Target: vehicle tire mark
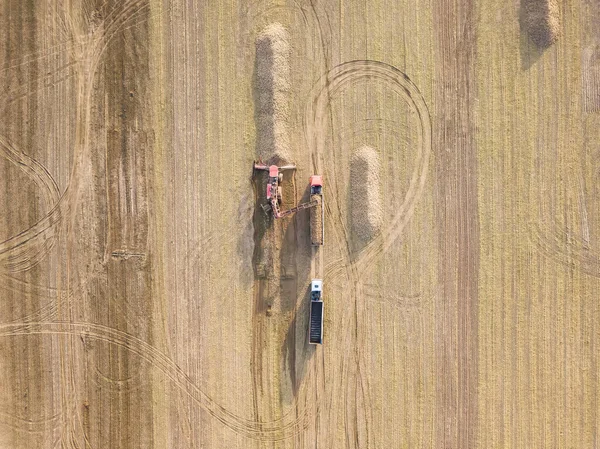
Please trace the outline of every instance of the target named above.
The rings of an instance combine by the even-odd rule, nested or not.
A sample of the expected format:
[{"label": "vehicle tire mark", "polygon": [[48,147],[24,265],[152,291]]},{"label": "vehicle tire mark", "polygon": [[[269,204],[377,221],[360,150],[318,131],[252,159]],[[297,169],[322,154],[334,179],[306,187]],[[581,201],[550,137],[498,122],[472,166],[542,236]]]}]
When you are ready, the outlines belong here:
[{"label": "vehicle tire mark", "polygon": [[[364,362],[363,358],[366,335],[364,314],[358,300],[362,288],[360,279],[375,257],[391,247],[403,231],[413,214],[416,203],[422,194],[427,176],[432,144],[432,131],[430,115],[422,94],[407,76],[394,67],[380,62],[360,60],[344,63],[334,68],[324,75],[314,89],[311,101],[307,106],[305,120],[305,129],[308,146],[313,155],[315,170],[320,171],[326,142],[327,124],[333,125],[331,114],[331,100],[342,90],[359,82],[377,79],[402,97],[414,111],[419,120],[417,159],[404,201],[389,225],[383,229],[382,233],[356,254],[351,254],[349,231],[343,222],[333,218],[342,216],[342,208],[337,199],[341,195],[333,195],[333,206],[327,201],[326,212],[340,247],[344,248],[341,259],[326,266],[322,275],[328,284],[335,278],[345,273],[349,283],[354,286],[352,296],[353,307],[345,307],[340,326],[344,333],[344,348],[354,348],[353,360],[356,370],[354,378],[357,387],[354,392],[355,403],[349,405],[347,397],[350,393],[348,355],[343,357],[341,371],[342,378],[340,387],[344,397],[344,414],[346,422],[346,445],[351,446],[369,444],[372,437],[369,428],[372,421],[368,407],[368,392],[364,389],[363,380]],[[354,414],[349,408],[356,409],[361,396],[365,415]],[[336,164],[332,163],[330,179],[336,180]],[[332,407],[338,407],[333,403],[341,396],[332,390]],[[335,214],[328,207],[334,207]],[[338,185],[334,182],[334,192]],[[350,314],[352,309],[354,320]],[[352,328],[356,334],[352,336]]]},{"label": "vehicle tire mark", "polygon": [[32,322],[30,323],[16,323],[0,325],[0,337],[11,337],[25,335],[60,335],[85,337],[115,345],[126,349],[135,354],[168,377],[171,381],[213,417],[220,422],[238,433],[253,439],[264,441],[278,441],[291,438],[308,427],[310,422],[312,409],[305,404],[304,408],[298,406],[298,417],[288,422],[282,422],[282,419],[266,422],[259,422],[244,418],[231,412],[214,401],[210,396],[203,392],[175,362],[150,344],[130,334],[106,326],[90,323],[58,322]]},{"label": "vehicle tire mark", "polygon": [[[91,41],[91,45],[78,60],[77,73],[77,125],[74,160],[69,183],[62,196],[53,195],[50,211],[40,220],[28,229],[0,243],[0,263],[12,256],[12,263],[5,269],[9,270],[13,267],[20,271],[42,260],[53,245],[44,245],[41,252],[35,249],[47,239],[55,239],[62,221],[65,215],[72,216],[76,209],[77,193],[80,180],[78,174],[84,159],[87,154],[91,91],[97,67],[102,56],[111,40],[131,19],[135,19],[149,5],[143,0],[135,0],[126,4],[121,11],[115,12],[113,19],[100,36],[77,35],[75,24],[70,23],[71,28],[70,32],[76,43],[82,36],[86,41]],[[19,152],[3,137],[0,141],[0,150],[3,156],[20,167],[28,167],[27,174],[48,190],[53,185],[58,192],[56,184],[45,168],[38,164],[22,152]],[[94,34],[101,28],[94,28]],[[24,262],[15,264],[15,260]],[[142,3],[138,9],[134,8]]]},{"label": "vehicle tire mark", "polygon": [[[20,62],[0,68],[0,74],[3,74],[19,68],[25,65],[34,63],[38,63],[42,60],[60,55],[69,52],[68,45],[72,43],[72,39],[67,39],[56,45],[39,50],[39,51],[24,55],[17,59]],[[11,61],[7,61],[7,65],[11,63]],[[40,56],[34,56],[38,54]],[[29,56],[32,56],[30,59]],[[53,50],[55,51],[48,51]]]},{"label": "vehicle tire mark", "polygon": [[576,270],[580,270],[587,275],[598,278],[600,277],[600,258],[591,251],[585,248],[583,244],[572,239],[566,240],[558,225],[557,224],[545,226],[538,221],[532,220],[529,227],[529,239],[533,246],[543,254],[551,258],[566,267]]},{"label": "vehicle tire mark", "polygon": [[94,364],[91,374],[91,381],[99,387],[99,388],[120,394],[133,392],[139,390],[147,385],[148,381],[143,378],[141,370],[138,370],[135,375],[133,375],[125,379],[114,379],[104,374],[96,364]]},{"label": "vehicle tire mark", "polygon": [[27,83],[23,84],[17,89],[11,89],[7,94],[0,98],[3,105],[3,112],[5,112],[11,105],[47,89],[55,86],[71,78],[75,75],[75,67],[78,61],[70,61],[38,77],[31,80]]},{"label": "vehicle tire mark", "polygon": [[[539,209],[529,221],[528,234],[530,242],[542,253],[563,265],[572,269],[580,270],[586,274],[595,277],[600,277],[600,254],[590,241],[589,229],[587,224],[588,214],[583,186],[583,177],[579,174],[579,182],[577,200],[581,218],[583,236],[579,236],[568,227],[563,225],[553,218],[554,215],[550,209],[547,199],[547,188],[541,184],[537,193]],[[574,208],[569,200],[565,208],[565,213],[571,213]],[[592,163],[596,162],[594,157]]]},{"label": "vehicle tire mark", "polygon": [[50,429],[56,429],[60,424],[60,414],[56,414],[48,418],[35,420],[22,418],[12,414],[5,413],[0,411],[0,426],[6,426],[12,429],[20,432],[35,433],[41,433],[46,432]]},{"label": "vehicle tire mark", "polygon": [[[371,242],[355,257],[354,263],[359,269],[368,266],[374,256],[389,248],[401,233],[413,214],[416,203],[422,193],[427,176],[429,163],[431,156],[431,141],[432,132],[430,114],[422,94],[406,75],[394,67],[381,62],[373,61],[358,60],[341,64],[324,76],[316,87],[312,102],[308,106],[306,124],[308,145],[317,154],[322,154],[325,143],[325,134],[317,131],[326,129],[324,125],[333,96],[348,85],[361,80],[377,79],[383,82],[404,98],[417,115],[419,122],[419,134],[417,160],[405,199],[389,226],[382,231],[382,235]],[[348,231],[344,228],[345,241],[348,242]],[[339,205],[338,212],[342,213]]]},{"label": "vehicle tire mark", "polygon": [[[6,137],[0,135],[0,155],[6,159],[27,175],[38,188],[48,210],[52,209],[59,200],[59,190],[56,181],[45,167],[34,159],[16,148]],[[0,243],[0,267],[5,271],[11,272],[28,270],[41,260],[54,245],[56,240],[56,235],[39,234],[39,238],[31,243],[32,249],[28,246],[23,247],[19,245],[12,247],[10,252],[7,248],[10,238]]]}]

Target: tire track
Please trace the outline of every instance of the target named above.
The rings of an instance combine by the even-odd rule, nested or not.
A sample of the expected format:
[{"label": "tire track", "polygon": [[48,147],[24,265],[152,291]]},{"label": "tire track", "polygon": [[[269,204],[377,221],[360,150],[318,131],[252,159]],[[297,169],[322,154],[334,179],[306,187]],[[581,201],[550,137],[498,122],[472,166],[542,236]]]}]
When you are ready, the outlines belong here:
[{"label": "tire track", "polygon": [[120,394],[133,392],[141,389],[147,385],[148,381],[143,378],[142,371],[138,368],[136,374],[124,379],[114,379],[104,374],[100,369],[97,364],[94,364],[91,373],[91,380],[97,387],[110,392]]},{"label": "tire track", "polygon": [[[65,32],[76,43],[72,50],[76,63],[73,67],[75,71],[75,138],[71,171],[65,191],[52,208],[43,218],[30,228],[0,244],[0,257],[10,257],[13,263],[11,268],[20,270],[26,268],[25,264],[18,261],[29,251],[35,251],[38,241],[43,240],[49,235],[58,235],[62,229],[66,229],[67,251],[74,247],[74,225],[81,184],[87,178],[82,175],[84,163],[88,160],[90,147],[91,100],[96,72],[105,52],[111,41],[117,34],[130,27],[136,26],[145,6],[139,2],[128,2],[120,5],[124,10],[112,17],[112,23],[106,23],[100,28],[94,26],[88,31],[81,23],[70,19],[67,13],[63,23]],[[72,338],[68,338],[64,343],[59,345],[56,356],[59,361],[57,369],[59,389],[58,400],[63,410],[62,426],[59,441],[66,447],[82,447],[89,445],[84,427],[84,422],[78,402],[79,389],[77,385],[77,351]],[[72,254],[67,253],[66,268],[67,293],[65,307],[59,302],[59,316],[68,319],[74,315],[72,296],[69,288],[71,280],[70,261]],[[43,316],[47,311],[40,310],[30,316]],[[47,254],[47,245],[41,253],[40,258]],[[55,292],[62,297],[63,290],[59,288]],[[80,429],[84,429],[83,435]]]},{"label": "tire track", "polygon": [[48,431],[48,429],[54,430],[59,427],[61,415],[57,414],[45,419],[32,420],[23,418],[10,414],[4,412],[0,412],[0,426],[6,426],[12,429],[20,432],[35,433],[43,433]]},{"label": "tire track", "polygon": [[14,104],[40,92],[53,87],[72,78],[75,74],[76,61],[70,61],[63,64],[59,67],[52,70],[32,80],[28,83],[22,85],[17,89],[12,89],[4,96],[0,98],[3,105],[2,112],[6,112],[8,108]]},{"label": "tire track", "polygon": [[312,408],[307,406],[298,407],[298,418],[285,423],[283,418],[269,422],[262,422],[246,419],[229,411],[215,402],[210,396],[203,392],[173,360],[148,343],[130,334],[106,326],[90,323],[60,322],[32,322],[30,323],[14,323],[0,325],[0,338],[29,335],[59,335],[84,337],[121,347],[138,356],[160,371],[195,402],[204,409],[214,418],[232,430],[249,438],[264,441],[277,441],[292,438],[307,428],[312,416]]},{"label": "tire track", "polygon": [[82,282],[78,283],[76,287],[67,289],[44,286],[24,281],[12,275],[0,273],[0,278],[12,284],[19,285],[11,287],[4,283],[0,283],[0,289],[17,293],[21,293],[27,289],[37,296],[47,299],[49,302],[35,311],[27,315],[10,321],[10,323],[22,323],[34,321],[47,321],[56,318],[59,308],[59,303],[62,301],[72,302],[74,299],[81,298],[89,284],[98,278],[98,274],[88,277]]},{"label": "tire track", "polygon": [[[366,339],[364,312],[360,303],[362,288],[361,277],[376,256],[390,248],[401,234],[414,212],[415,205],[422,194],[427,175],[431,151],[432,136],[430,115],[422,94],[406,75],[394,67],[377,61],[358,60],[344,63],[330,70],[316,85],[306,110],[305,127],[307,144],[313,155],[313,164],[317,172],[322,172],[328,124],[332,123],[331,116],[331,103],[333,98],[343,90],[356,84],[376,79],[403,98],[414,111],[419,120],[417,159],[404,201],[389,225],[384,228],[382,233],[356,254],[351,254],[349,229],[336,217],[341,217],[343,208],[339,202],[340,195],[334,195],[326,200],[326,215],[341,246],[345,246],[341,258],[324,267],[322,250],[317,249],[319,257],[311,269],[312,273],[321,275],[329,285],[335,277],[346,275],[349,285],[353,285],[351,296],[353,307],[345,307],[339,328],[344,330],[343,348],[354,348],[353,354],[342,358],[340,391],[346,393],[340,395],[332,391],[330,411],[337,408],[337,401],[342,395],[345,401],[346,433],[346,445],[357,444],[361,447],[368,447],[372,440],[372,434],[369,430],[372,422],[368,393],[365,384],[364,346]],[[336,163],[331,163],[331,179],[336,180]],[[351,359],[355,368],[353,372],[354,385],[349,378]],[[360,403],[363,407],[364,413],[355,412]],[[353,396],[354,401],[348,402],[348,396]],[[336,182],[333,190],[337,190]]]},{"label": "tire track", "polygon": [[0,154],[22,171],[40,188],[44,201],[49,208],[53,207],[59,198],[59,190],[56,182],[46,168],[41,164],[21,151],[17,150],[15,146],[5,137],[0,134]]},{"label": "tire track", "polygon": [[[64,216],[71,216],[76,210],[75,206],[80,179],[79,173],[88,150],[88,130],[90,115],[90,103],[92,87],[97,67],[102,56],[111,40],[131,19],[135,19],[149,5],[143,0],[137,0],[126,3],[122,11],[116,11],[113,18],[107,17],[108,25],[104,21],[105,27],[93,29],[96,34],[101,30],[101,35],[85,36],[85,41],[93,42],[79,59],[77,70],[77,127],[73,166],[69,183],[63,195],[59,197],[56,183],[44,167],[23,153],[18,151],[3,137],[0,141],[0,150],[3,156],[20,168],[45,191],[50,210],[45,216],[30,228],[0,243],[0,263],[10,260],[7,269],[21,271],[36,264],[46,255],[53,244],[43,244],[46,239],[55,239]],[[78,41],[75,25],[71,24],[73,39]],[[42,243],[43,248],[38,249]]]},{"label": "tire track", "polygon": [[[416,203],[422,194],[427,175],[431,156],[432,132],[430,115],[422,94],[406,75],[392,66],[376,61],[357,60],[342,64],[331,70],[320,82],[316,89],[313,102],[308,107],[306,124],[308,145],[318,155],[316,160],[321,160],[325,143],[325,133],[328,110],[333,96],[346,87],[359,81],[380,80],[402,97],[413,109],[419,120],[417,159],[405,199],[390,224],[383,231],[381,235],[370,243],[353,258],[358,271],[361,271],[371,263],[373,258],[390,247],[402,232],[413,214]],[[349,241],[348,229],[343,228],[344,241]],[[342,208],[335,200],[338,216],[341,216]],[[347,253],[344,258],[349,262],[350,258]]]},{"label": "tire track", "polygon": [[529,239],[533,246],[543,254],[558,262],[564,266],[575,270],[579,270],[588,275],[596,278],[600,278],[600,257],[595,254],[592,250],[586,248],[581,241],[577,241],[572,234],[567,240],[565,237],[565,231],[561,232],[560,227],[555,222],[544,226],[544,222],[540,221],[532,220],[529,227]]},{"label": "tire track", "polygon": [[439,80],[434,88],[435,114],[440,119],[434,135],[437,155],[434,201],[437,221],[439,262],[437,268],[441,290],[435,302],[435,364],[440,373],[435,383],[437,405],[434,421],[435,443],[436,447],[457,448],[473,447],[477,445],[478,423],[479,339],[478,329],[479,251],[479,221],[476,129],[474,111],[477,100],[477,85],[475,76],[477,39],[476,30],[477,9],[473,0],[464,1],[450,0],[434,2],[433,6],[435,61],[435,79]]},{"label": "tire track", "polygon": [[37,62],[39,63],[41,60],[61,55],[68,52],[67,46],[74,41],[67,39],[56,45],[34,52],[24,55],[17,59],[18,63],[11,64],[11,61],[7,61],[7,66],[0,68],[0,74],[6,73],[21,67],[25,65]]},{"label": "tire track", "polygon": [[[51,210],[59,200],[59,190],[56,182],[47,169],[41,164],[15,147],[6,137],[0,135],[0,155],[9,161],[26,175],[38,188],[47,209]],[[19,245],[12,247],[7,243],[12,239],[10,238],[0,243],[0,268],[6,272],[16,272],[28,270],[37,264],[52,248],[56,242],[56,233],[41,233],[28,245]]]},{"label": "tire track", "polygon": [[[600,254],[594,246],[595,241],[590,242],[589,228],[587,226],[587,209],[584,189],[581,185],[583,181],[582,175],[579,175],[580,186],[577,201],[579,212],[578,216],[582,216],[582,232],[586,237],[579,237],[568,225],[559,223],[555,218],[550,206],[553,202],[547,201],[548,191],[543,182],[539,185],[537,193],[532,192],[537,198],[538,209],[529,220],[528,233],[529,239],[533,246],[542,253],[563,265],[572,269],[580,270],[586,274],[597,278],[600,277]],[[575,208],[573,201],[569,201],[565,208],[564,214],[571,214]],[[591,157],[591,164],[597,164],[597,157]],[[592,214],[598,214],[598,211],[592,209]],[[538,173],[539,178],[543,178],[543,173]]]},{"label": "tire track", "polygon": [[0,267],[7,271],[23,271],[31,268],[41,261],[53,247],[65,215],[70,217],[69,223],[73,222],[81,176],[79,174],[83,162],[87,156],[89,140],[88,131],[90,116],[90,104],[92,88],[98,64],[111,41],[130,21],[139,17],[149,6],[146,0],[136,0],[126,3],[122,10],[116,9],[109,14],[101,27],[95,27],[90,34],[76,30],[77,25],[65,18],[66,26],[70,26],[69,32],[74,42],[90,42],[89,46],[85,47],[82,55],[77,55],[76,73],[77,95],[76,99],[77,119],[76,139],[74,146],[74,160],[69,183],[62,196],[58,196],[58,189],[54,180],[47,170],[41,164],[15,148],[7,139],[0,136],[0,154],[23,170],[45,193],[45,199],[50,210],[45,216],[28,229],[0,243]]}]

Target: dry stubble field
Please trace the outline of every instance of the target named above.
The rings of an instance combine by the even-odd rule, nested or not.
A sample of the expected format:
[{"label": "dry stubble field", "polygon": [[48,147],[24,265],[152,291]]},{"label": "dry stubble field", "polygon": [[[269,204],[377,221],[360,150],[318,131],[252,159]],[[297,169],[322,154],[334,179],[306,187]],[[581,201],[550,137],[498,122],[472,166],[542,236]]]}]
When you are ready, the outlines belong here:
[{"label": "dry stubble field", "polygon": [[[594,0],[549,0],[553,32],[550,38],[527,32],[545,0],[438,0],[317,1],[313,0],[0,0],[0,448],[599,448],[600,400],[600,8]],[[286,174],[284,196],[290,203],[306,199],[308,176],[320,172],[325,178],[325,246],[311,249],[307,211],[274,224],[261,211],[264,178],[251,176],[253,160],[284,154],[298,165],[296,175]],[[362,177],[373,184],[379,215],[366,239],[357,230],[356,167],[351,162],[360,149],[379,171]],[[307,345],[308,283],[313,276],[325,279],[325,345]],[[264,35],[277,41],[261,47]]]}]

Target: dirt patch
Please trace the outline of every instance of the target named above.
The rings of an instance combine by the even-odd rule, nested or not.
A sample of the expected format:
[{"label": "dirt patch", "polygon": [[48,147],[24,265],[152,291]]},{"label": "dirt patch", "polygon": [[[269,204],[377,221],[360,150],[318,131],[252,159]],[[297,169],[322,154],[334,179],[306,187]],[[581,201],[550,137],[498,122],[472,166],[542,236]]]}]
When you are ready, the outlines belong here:
[{"label": "dirt patch", "polygon": [[289,63],[290,51],[289,35],[286,29],[279,23],[274,23],[267,26],[259,35],[256,40],[255,83],[255,97],[257,140],[257,153],[259,158],[265,161],[269,160],[276,163],[291,160],[289,128],[290,108],[290,67]]},{"label": "dirt patch", "polygon": [[[472,112],[477,98],[474,69],[478,62],[476,49],[477,37],[475,28],[471,26],[476,16],[475,2],[469,1],[457,10],[447,3],[437,2],[434,11],[436,30],[436,56],[440,58],[436,76],[445,81],[435,89],[435,115],[443,118],[443,124],[434,128],[433,147],[445,150],[436,152],[434,207],[438,237],[438,275],[440,290],[435,299],[435,367],[441,375],[436,376],[435,447],[454,448],[476,447],[478,434],[478,365],[479,339],[478,335],[479,277],[478,170],[475,117]],[[452,40],[447,37],[461,34],[461,40]]]},{"label": "dirt patch", "polygon": [[353,156],[351,162],[350,179],[351,220],[353,233],[362,243],[370,240],[380,232],[383,219],[383,214],[380,181],[381,164],[377,151],[368,146],[363,146]]},{"label": "dirt patch", "polygon": [[536,46],[542,48],[546,48],[553,44],[558,39],[560,28],[559,6],[557,0],[522,0],[522,26]]}]

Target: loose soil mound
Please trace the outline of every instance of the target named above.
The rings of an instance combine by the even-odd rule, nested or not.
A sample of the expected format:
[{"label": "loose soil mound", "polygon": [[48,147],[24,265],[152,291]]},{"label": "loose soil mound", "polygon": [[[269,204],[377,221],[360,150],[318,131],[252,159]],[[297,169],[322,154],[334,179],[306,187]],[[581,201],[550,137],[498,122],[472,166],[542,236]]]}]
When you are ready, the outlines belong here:
[{"label": "loose soil mound", "polygon": [[372,148],[368,146],[364,146],[354,154],[351,161],[350,176],[351,225],[353,233],[363,242],[370,240],[380,231],[383,219],[383,214],[380,181],[380,162],[378,153]]},{"label": "loose soil mound", "polygon": [[289,60],[290,52],[289,35],[286,29],[279,23],[274,23],[267,26],[259,35],[256,40],[256,94],[257,150],[258,155],[262,160],[277,163],[291,161],[289,134],[290,100],[290,71]]},{"label": "loose soil mound", "polygon": [[522,0],[523,12],[523,24],[525,29],[533,42],[540,48],[547,48],[557,40],[560,29],[559,8],[557,0]]}]

